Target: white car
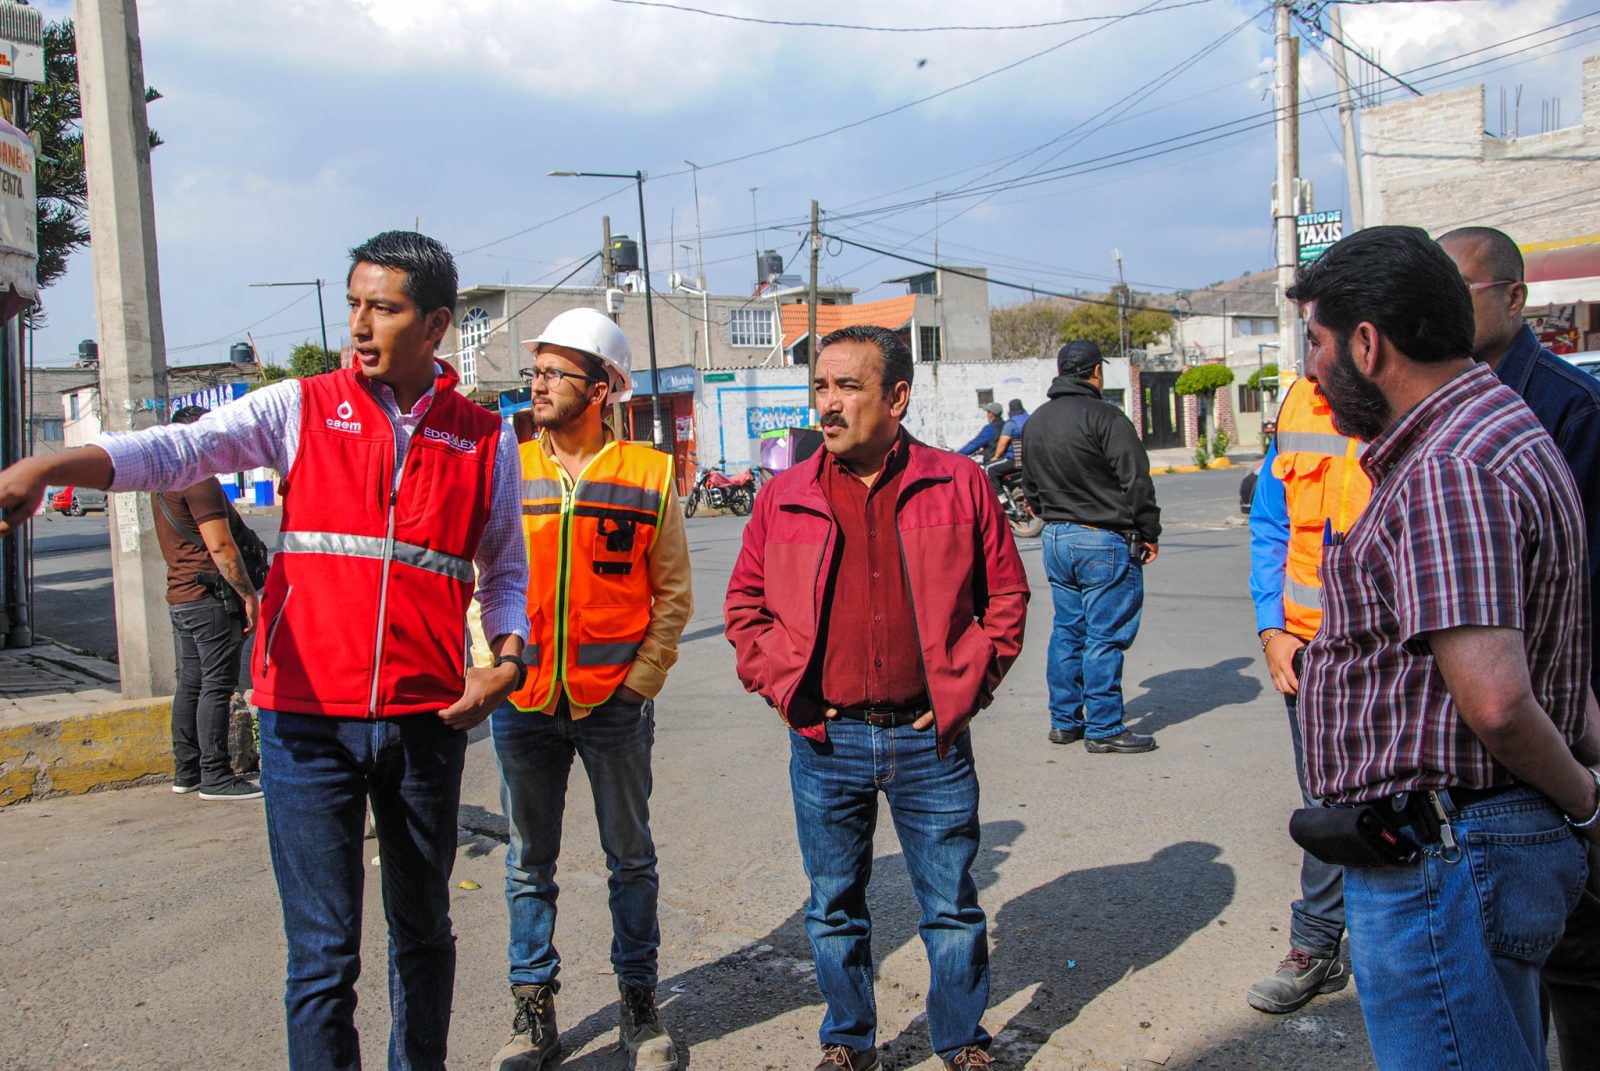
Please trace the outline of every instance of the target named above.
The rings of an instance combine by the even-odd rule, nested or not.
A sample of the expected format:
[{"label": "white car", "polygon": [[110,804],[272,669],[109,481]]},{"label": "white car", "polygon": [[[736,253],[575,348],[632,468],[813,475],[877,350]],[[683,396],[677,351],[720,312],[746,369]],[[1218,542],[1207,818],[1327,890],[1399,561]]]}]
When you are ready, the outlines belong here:
[{"label": "white car", "polygon": [[1561,355],[1562,359],[1572,364],[1576,367],[1600,378],[1600,351],[1585,351]]}]

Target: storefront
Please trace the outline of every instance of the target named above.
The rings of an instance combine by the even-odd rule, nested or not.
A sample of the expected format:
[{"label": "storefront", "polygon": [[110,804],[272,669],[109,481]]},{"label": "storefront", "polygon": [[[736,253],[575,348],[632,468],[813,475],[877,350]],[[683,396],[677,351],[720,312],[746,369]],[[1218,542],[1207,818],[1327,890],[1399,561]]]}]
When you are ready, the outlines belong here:
[{"label": "storefront", "polygon": [[1560,356],[1600,350],[1600,242],[1547,248],[1524,249],[1525,277],[1528,284],[1528,295],[1523,317],[1544,346]]},{"label": "storefront", "polygon": [[[692,486],[696,471],[694,459],[697,449],[693,396],[696,371],[691,364],[658,369],[661,384],[660,409],[669,451],[673,456],[679,494],[686,495]],[[649,370],[635,368],[634,373],[634,393],[628,409],[630,427],[626,433],[629,438],[639,441],[654,441],[652,394],[655,382]],[[708,459],[700,458],[700,463],[708,463]]]}]

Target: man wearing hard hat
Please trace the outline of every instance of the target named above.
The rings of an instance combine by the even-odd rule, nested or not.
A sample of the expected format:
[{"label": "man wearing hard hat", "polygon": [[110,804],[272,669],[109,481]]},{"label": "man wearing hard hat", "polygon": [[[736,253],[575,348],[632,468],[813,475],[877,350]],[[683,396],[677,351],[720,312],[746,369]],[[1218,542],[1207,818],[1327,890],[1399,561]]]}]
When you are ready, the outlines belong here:
[{"label": "man wearing hard hat", "polygon": [[529,381],[536,438],[521,445],[524,532],[531,559],[525,677],[490,721],[502,775],[502,803],[511,828],[506,887],[510,921],[510,981],[516,1008],[512,1037],[496,1056],[491,1071],[537,1071],[554,1065],[559,1044],[553,1006],[560,960],[553,944],[557,891],[555,880],[567,779],[575,755],[581,758],[592,787],[600,837],[610,873],[609,901],[614,933],[611,956],[621,995],[621,1035],[632,1069],[666,1071],[678,1066],[674,1044],[659,1023],[655,999],[658,939],[656,854],[648,822],[655,697],[678,655],[678,640],[692,612],[690,557],[675,488],[671,455],[617,437],[602,421],[608,403],[632,397],[631,349],[618,325],[594,309],[575,309],[558,315],[538,337],[524,344],[533,357],[521,374]]}]

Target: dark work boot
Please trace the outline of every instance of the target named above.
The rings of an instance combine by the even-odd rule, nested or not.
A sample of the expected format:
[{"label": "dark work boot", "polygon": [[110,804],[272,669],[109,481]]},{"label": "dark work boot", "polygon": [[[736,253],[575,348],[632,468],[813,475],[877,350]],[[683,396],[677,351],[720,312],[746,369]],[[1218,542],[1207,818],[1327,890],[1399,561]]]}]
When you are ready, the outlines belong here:
[{"label": "dark work boot", "polygon": [[554,984],[512,985],[511,987],[517,1010],[513,1021],[513,1035],[491,1060],[490,1071],[541,1071],[554,1066],[559,1050],[559,1038],[552,1001],[558,987]]},{"label": "dark work boot", "polygon": [[628,1055],[630,1071],[674,1071],[678,1065],[676,1049],[670,1037],[660,1025],[654,990],[633,986],[619,980],[620,1004],[620,1033],[622,1043]]},{"label": "dark work boot", "polygon": [[1348,982],[1349,976],[1337,954],[1328,958],[1315,957],[1297,949],[1291,949],[1274,973],[1258,981],[1247,993],[1247,1002],[1258,1010],[1273,1014],[1284,1014],[1298,1009],[1317,995],[1340,991]]}]

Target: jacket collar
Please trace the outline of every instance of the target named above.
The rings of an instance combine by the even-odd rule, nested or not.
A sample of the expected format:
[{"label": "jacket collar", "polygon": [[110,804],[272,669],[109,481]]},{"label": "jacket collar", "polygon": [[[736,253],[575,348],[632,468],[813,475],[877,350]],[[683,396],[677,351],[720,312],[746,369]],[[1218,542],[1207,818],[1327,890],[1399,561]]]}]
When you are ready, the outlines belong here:
[{"label": "jacket collar", "polygon": [[1520,395],[1525,395],[1528,381],[1535,367],[1537,354],[1543,348],[1529,326],[1524,323],[1494,371],[1500,381],[1514,390]]},{"label": "jacket collar", "polygon": [[1052,399],[1064,396],[1080,396],[1098,399],[1104,398],[1102,393],[1090,384],[1075,377],[1057,376],[1053,380],[1047,392],[1047,397]]},{"label": "jacket collar", "polygon": [[[948,468],[940,462],[942,452],[923,444],[902,427],[900,432],[901,443],[907,451],[905,466],[901,480],[900,496],[902,500],[914,485],[924,481],[947,481],[952,478]],[[806,476],[791,504],[805,507],[831,517],[832,512],[821,483],[822,467],[831,459],[825,448],[819,448],[814,455],[802,463],[808,466]]]}]

